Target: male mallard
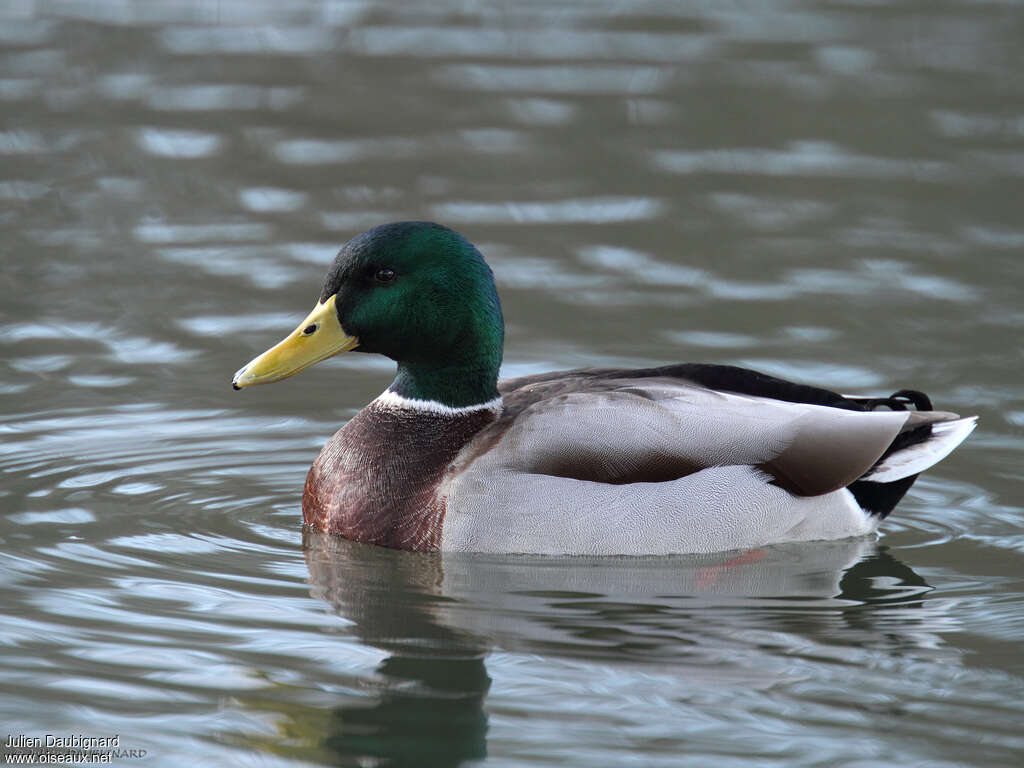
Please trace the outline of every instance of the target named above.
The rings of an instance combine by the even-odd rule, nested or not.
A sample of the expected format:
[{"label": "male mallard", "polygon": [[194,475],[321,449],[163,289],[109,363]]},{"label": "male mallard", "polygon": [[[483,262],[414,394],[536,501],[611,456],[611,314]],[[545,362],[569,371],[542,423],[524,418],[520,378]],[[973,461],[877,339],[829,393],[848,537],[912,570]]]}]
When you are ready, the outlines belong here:
[{"label": "male mallard", "polygon": [[688,364],[634,370],[600,369],[562,371],[497,382],[503,344],[502,314],[491,271],[476,248],[456,232],[434,223],[406,222],[378,226],[348,241],[330,268],[317,306],[292,334],[234,374],[235,389],[281,380],[334,354],[350,350],[381,353],[397,362],[397,374],[390,386],[335,434],[311,466],[303,494],[303,515],[308,526],[356,540],[409,550],[594,554],[708,553],[792,541],[842,538],[872,532],[922,471],[947,455],[971,432],[977,418],[932,411],[927,396],[906,390],[880,400],[849,397],[731,366]]}]

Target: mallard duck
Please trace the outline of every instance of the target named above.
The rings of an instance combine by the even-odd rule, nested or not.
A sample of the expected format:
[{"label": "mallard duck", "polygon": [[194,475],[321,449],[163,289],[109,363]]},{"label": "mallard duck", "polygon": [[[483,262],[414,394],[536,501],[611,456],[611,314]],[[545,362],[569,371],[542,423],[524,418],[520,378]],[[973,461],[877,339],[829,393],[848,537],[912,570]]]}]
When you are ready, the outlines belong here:
[{"label": "mallard duck", "polygon": [[844,538],[873,532],[922,471],[945,457],[974,429],[976,418],[932,410],[927,396],[907,389],[882,399],[852,397],[728,365],[679,364],[653,368],[569,370],[498,381],[505,330],[492,272],[477,249],[457,232],[432,222],[401,222],[375,227],[348,241],[330,267],[317,305],[292,334],[236,372],[234,389],[279,381],[333,355],[348,351],[381,353],[398,363],[394,382],[330,438],[308,472],[302,503],[305,523],[313,529],[365,542],[408,550],[513,553],[628,555],[725,551],[785,542]]}]

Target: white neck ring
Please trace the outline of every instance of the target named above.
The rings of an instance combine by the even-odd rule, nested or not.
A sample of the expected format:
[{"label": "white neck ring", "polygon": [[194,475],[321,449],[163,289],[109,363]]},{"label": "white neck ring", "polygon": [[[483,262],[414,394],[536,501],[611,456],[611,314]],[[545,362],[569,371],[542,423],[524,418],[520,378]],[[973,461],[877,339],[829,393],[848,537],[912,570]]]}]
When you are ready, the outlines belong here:
[{"label": "white neck ring", "polygon": [[465,406],[455,407],[446,405],[437,401],[405,397],[388,389],[372,402],[385,407],[406,410],[412,410],[425,413],[454,416],[474,413],[482,411],[491,411],[500,412],[503,406],[503,401],[500,396],[487,402]]}]

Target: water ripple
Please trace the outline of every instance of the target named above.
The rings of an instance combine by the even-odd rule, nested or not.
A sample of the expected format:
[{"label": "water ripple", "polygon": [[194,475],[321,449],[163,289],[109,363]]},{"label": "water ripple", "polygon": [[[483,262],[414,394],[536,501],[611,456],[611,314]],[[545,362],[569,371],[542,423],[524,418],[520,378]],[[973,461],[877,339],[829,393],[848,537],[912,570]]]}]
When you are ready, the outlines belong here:
[{"label": "water ripple", "polygon": [[137,139],[141,149],[150,154],[163,157],[192,158],[208,157],[217,153],[223,144],[222,137],[208,133],[196,131],[171,129],[156,127],[146,127],[138,130]]},{"label": "water ripple", "polygon": [[949,179],[951,170],[946,163],[934,160],[875,157],[852,152],[830,142],[818,141],[789,142],[786,150],[773,150],[757,148],[743,148],[690,151],[672,150],[655,151],[651,157],[655,166],[666,171],[681,174],[713,173],[724,174],[755,174],[773,176],[827,176],[880,179],[908,179],[916,181],[938,182]]},{"label": "water ripple", "polygon": [[306,98],[306,89],[298,86],[263,87],[240,84],[194,84],[178,86],[159,86],[147,89],[144,98],[150,108],[159,111],[185,111],[261,110],[280,111],[294,108]]},{"label": "water ripple", "polygon": [[309,198],[307,194],[300,191],[270,187],[250,187],[239,191],[239,198],[243,207],[254,212],[289,212],[299,210],[305,206]]},{"label": "water ripple", "polygon": [[665,202],[655,198],[635,197],[592,197],[545,202],[537,201],[511,201],[496,203],[483,203],[472,201],[448,201],[432,206],[433,215],[441,219],[454,222],[493,223],[511,222],[535,224],[558,223],[581,223],[596,224],[626,221],[636,221],[657,218],[666,210]]},{"label": "water ripple", "polygon": [[133,231],[140,241],[147,243],[187,243],[211,241],[257,241],[267,239],[270,230],[267,224],[252,222],[193,225],[179,224],[175,225],[152,222],[137,225]]},{"label": "water ripple", "polygon": [[334,49],[337,41],[333,30],[316,27],[241,27],[237,26],[221,27],[203,27],[189,26],[164,28],[160,31],[158,37],[162,45],[173,53],[181,55],[215,53],[276,55],[308,55],[312,52],[326,52]]},{"label": "water ripple", "polygon": [[540,24],[526,28],[505,30],[480,28],[374,26],[355,29],[345,43],[348,49],[364,55],[381,56],[415,56],[425,58],[480,58],[626,60],[675,63],[708,55],[714,43],[710,36],[664,33],[657,34],[585,30],[545,29]]},{"label": "water ripple", "polygon": [[435,76],[439,83],[471,90],[508,93],[571,94],[652,94],[661,91],[680,76],[678,70],[666,67],[637,66],[633,67],[611,66],[529,66],[525,65],[513,66],[469,64],[463,65],[445,65],[438,68]]}]

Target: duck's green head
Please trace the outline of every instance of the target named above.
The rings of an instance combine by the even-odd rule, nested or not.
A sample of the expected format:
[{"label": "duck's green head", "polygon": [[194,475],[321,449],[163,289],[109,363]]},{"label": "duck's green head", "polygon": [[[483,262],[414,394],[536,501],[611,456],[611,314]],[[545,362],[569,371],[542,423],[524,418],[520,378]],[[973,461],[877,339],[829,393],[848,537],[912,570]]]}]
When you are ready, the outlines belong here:
[{"label": "duck's green head", "polygon": [[502,354],[503,318],[491,271],[476,248],[457,232],[430,222],[401,222],[375,227],[350,240],[341,250],[330,268],[317,306],[291,335],[237,372],[232,383],[235,389],[284,379],[332,355],[351,350],[380,353],[398,362],[398,373],[390,389],[406,397],[436,401],[454,407],[478,404],[497,397],[496,382]]}]

